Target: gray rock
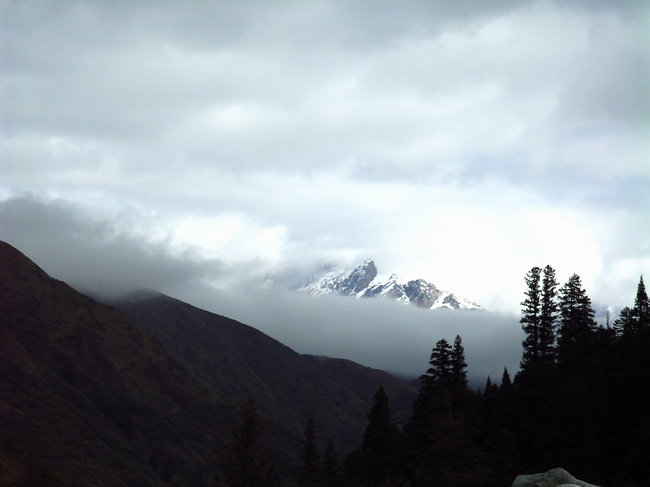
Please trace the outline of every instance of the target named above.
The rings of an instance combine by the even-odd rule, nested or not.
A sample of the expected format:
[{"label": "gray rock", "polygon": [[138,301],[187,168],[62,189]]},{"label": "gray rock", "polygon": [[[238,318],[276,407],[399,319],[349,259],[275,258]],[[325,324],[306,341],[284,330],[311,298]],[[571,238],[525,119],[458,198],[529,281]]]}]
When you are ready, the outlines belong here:
[{"label": "gray rock", "polygon": [[556,468],[546,472],[537,474],[520,475],[516,477],[515,481],[513,482],[512,487],[598,487],[594,485],[577,479],[570,474],[565,470],[561,468]]}]

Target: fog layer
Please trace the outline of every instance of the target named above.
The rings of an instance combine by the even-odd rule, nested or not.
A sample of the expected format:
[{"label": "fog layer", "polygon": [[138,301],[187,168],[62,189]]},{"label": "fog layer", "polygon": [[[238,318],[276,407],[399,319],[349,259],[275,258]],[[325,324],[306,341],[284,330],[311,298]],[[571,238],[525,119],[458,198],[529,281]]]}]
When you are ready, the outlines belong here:
[{"label": "fog layer", "polygon": [[85,213],[75,206],[60,200],[43,201],[27,195],[0,202],[0,237],[28,256],[53,277],[67,282],[82,292],[111,297],[127,294],[142,288],[154,289],[204,309],[235,319],[258,329],[298,352],[349,359],[367,366],[383,369],[402,376],[417,377],[426,371],[431,351],[437,341],[444,338],[451,342],[459,333],[465,346],[470,378],[474,385],[482,385],[488,374],[498,381],[505,365],[513,375],[519,362],[523,337],[517,316],[503,313],[442,310],[435,311],[425,310],[382,299],[358,299],[335,296],[314,297],[290,291],[279,284],[268,285],[268,276],[252,262],[238,266],[226,265],[218,260],[202,258],[200,253],[190,249],[180,252],[163,239],[123,229],[125,216],[109,217]]}]

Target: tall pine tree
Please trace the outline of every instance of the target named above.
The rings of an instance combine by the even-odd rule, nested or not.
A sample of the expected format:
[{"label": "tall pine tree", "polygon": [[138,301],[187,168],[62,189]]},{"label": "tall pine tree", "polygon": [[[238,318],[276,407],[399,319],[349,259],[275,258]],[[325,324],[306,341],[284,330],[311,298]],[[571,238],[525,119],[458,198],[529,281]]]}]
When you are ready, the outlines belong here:
[{"label": "tall pine tree", "polygon": [[261,448],[260,443],[266,423],[261,419],[258,408],[254,399],[250,399],[247,403],[240,407],[238,421],[234,424],[231,434],[231,438],[225,450],[218,455],[218,461],[220,486],[229,487],[274,487],[280,484],[279,477],[271,462],[271,452]]},{"label": "tall pine tree", "polygon": [[[481,485],[488,474],[486,458],[478,446],[479,426],[475,397],[467,386],[467,366],[461,337],[457,335],[452,348],[444,338],[438,342],[432,352],[430,363],[431,367],[427,372],[426,380],[430,381],[433,394],[427,407],[423,412],[425,429],[418,434],[425,438],[418,443],[419,449],[412,455],[414,460],[411,464],[411,471],[416,485],[455,487],[474,486]],[[491,391],[496,390],[490,385]]]},{"label": "tall pine tree", "polygon": [[304,435],[302,449],[302,453],[299,459],[300,463],[300,469],[298,479],[298,485],[301,487],[318,487],[320,478],[320,459],[316,442],[315,428],[313,419],[310,417],[303,432]]},{"label": "tall pine tree", "polygon": [[389,479],[395,475],[399,466],[399,447],[402,442],[401,433],[397,428],[393,419],[387,395],[381,385],[373,397],[373,405],[368,414],[368,425],[364,434],[362,443],[359,449],[353,451],[345,458],[345,468],[348,485],[376,486],[390,484]]},{"label": "tall pine tree", "polygon": [[373,405],[367,416],[368,420],[368,425],[364,434],[361,449],[362,456],[365,466],[365,477],[370,485],[378,485],[391,476],[394,469],[396,449],[400,434],[394,423],[388,397],[381,385],[373,397]]},{"label": "tall pine tree", "polygon": [[646,335],[650,334],[650,306],[642,275],[637,286],[637,291],[633,308],[626,307],[622,309],[617,320],[613,324],[616,334],[624,340],[628,345],[634,343],[640,344],[646,341]]},{"label": "tall pine tree", "polygon": [[[430,361],[430,367],[422,377],[420,391],[413,405],[413,412],[404,429],[412,474],[426,485],[432,481],[429,476],[443,475],[437,468],[447,469],[443,464],[446,460],[438,456],[439,451],[453,446],[455,452],[445,456],[461,463],[468,460],[461,457],[461,451],[467,451],[467,447],[472,443],[475,434],[471,408],[471,394],[467,386],[466,370],[467,366],[461,337],[457,335],[452,348],[445,338],[438,341],[432,351]],[[446,436],[455,429],[462,441],[448,443]],[[450,473],[452,477],[458,474],[455,466]],[[435,456],[435,467],[433,462]]]},{"label": "tall pine tree", "polygon": [[646,346],[650,344],[650,306],[642,275],[638,284],[633,311],[633,316],[634,316],[636,332],[643,346]]},{"label": "tall pine tree", "polygon": [[323,463],[320,487],[341,487],[340,469],[338,457],[334,443],[332,439],[328,438],[325,445],[323,455]]},{"label": "tall pine tree", "polygon": [[427,383],[433,390],[446,388],[453,382],[454,374],[452,348],[444,338],[437,342],[435,347],[432,351],[431,357],[429,362],[431,367],[427,370],[427,374],[423,378],[423,382]]},{"label": "tall pine tree", "polygon": [[437,342],[431,353],[429,364],[430,368],[420,378],[420,388],[417,397],[412,406],[412,414],[404,428],[404,432],[409,451],[411,456],[417,456],[427,449],[430,439],[434,402],[441,389],[450,383],[452,375],[452,362],[451,357],[452,349],[447,340],[443,338]]},{"label": "tall pine tree", "polygon": [[555,356],[556,328],[559,307],[557,300],[557,291],[558,283],[555,276],[555,271],[551,266],[547,265],[543,271],[543,275],[541,293],[541,308],[539,322],[539,359],[544,363],[553,363]]},{"label": "tall pine tree", "polygon": [[504,367],[504,371],[502,375],[501,383],[500,388],[501,391],[510,391],[512,388],[512,382],[508,371],[506,367]]},{"label": "tall pine tree", "polygon": [[538,362],[540,358],[540,334],[541,312],[541,295],[540,282],[542,269],[538,267],[534,267],[525,275],[525,281],[527,288],[525,292],[526,299],[521,302],[522,308],[522,316],[520,320],[523,331],[527,334],[523,343],[523,354],[521,364],[522,370],[531,364]]},{"label": "tall pine tree", "polygon": [[467,362],[466,364],[464,349],[460,335],[457,335],[451,352],[451,383],[455,386],[461,389],[465,389],[467,386]]},{"label": "tall pine tree", "polygon": [[581,279],[577,274],[573,274],[560,290],[560,309],[561,315],[558,333],[558,361],[562,363],[577,362],[585,358],[592,346],[592,340],[596,330],[595,313],[591,305],[591,301],[582,286]]}]

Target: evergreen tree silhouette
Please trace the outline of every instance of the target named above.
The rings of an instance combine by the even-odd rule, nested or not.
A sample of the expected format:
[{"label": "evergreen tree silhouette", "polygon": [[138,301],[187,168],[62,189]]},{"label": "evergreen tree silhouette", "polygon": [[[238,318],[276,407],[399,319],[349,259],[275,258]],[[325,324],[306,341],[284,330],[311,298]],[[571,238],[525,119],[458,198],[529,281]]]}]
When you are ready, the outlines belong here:
[{"label": "evergreen tree silhouette", "polygon": [[483,394],[483,398],[489,398],[493,393],[493,385],[490,376],[488,375],[486,382],[485,389]]},{"label": "evergreen tree silhouette", "polygon": [[[458,364],[458,358],[453,356],[452,349],[447,340],[443,338],[437,342],[432,352],[430,359],[430,367],[427,372],[423,377],[423,383],[427,385],[433,390],[440,390],[449,386],[453,381],[454,377],[454,373],[458,374],[458,371],[454,371],[454,359]],[[459,351],[462,352],[462,345]]]},{"label": "evergreen tree silhouette", "polygon": [[370,485],[378,485],[392,474],[395,461],[396,446],[399,440],[399,432],[394,423],[388,397],[381,384],[373,397],[373,405],[367,416],[368,425],[364,433],[361,449],[362,456],[365,468],[365,477]]},{"label": "evergreen tree silhouette", "polygon": [[596,330],[595,313],[591,305],[591,301],[582,287],[581,280],[577,274],[573,274],[560,290],[560,307],[561,315],[558,333],[558,361],[562,363],[575,363],[586,358],[592,345],[592,339]]},{"label": "evergreen tree silhouette", "polygon": [[338,457],[334,443],[332,439],[328,438],[324,447],[322,475],[321,478],[320,487],[341,487],[340,469]]},{"label": "evergreen tree silhouette", "polygon": [[543,275],[541,293],[541,307],[539,323],[539,358],[544,363],[552,363],[555,358],[556,327],[558,316],[559,306],[557,300],[557,291],[558,283],[555,276],[555,271],[551,266],[547,265],[543,271]]},{"label": "evergreen tree silhouette", "polygon": [[452,362],[451,357],[452,349],[447,340],[443,338],[437,342],[431,353],[428,370],[420,378],[420,388],[417,397],[412,406],[412,414],[405,426],[404,431],[410,455],[414,456],[426,450],[429,442],[431,427],[432,410],[437,393],[444,387],[450,385],[452,374]]},{"label": "evergreen tree silhouette", "polygon": [[542,298],[540,286],[541,268],[537,267],[533,267],[525,276],[525,281],[527,288],[525,292],[526,299],[521,302],[522,308],[522,316],[520,320],[523,331],[527,334],[523,343],[523,354],[521,364],[522,370],[531,364],[540,360],[540,335],[541,313],[541,298]]},{"label": "evergreen tree silhouette", "polygon": [[218,470],[220,484],[226,487],[275,487],[280,485],[279,477],[272,464],[270,451],[260,448],[260,440],[267,423],[261,419],[255,400],[251,398],[246,404],[241,406],[239,412],[237,420],[233,427],[230,440],[225,449],[218,456]]},{"label": "evergreen tree silhouette", "polygon": [[[457,335],[453,347],[444,339],[439,340],[432,351],[429,370],[421,378],[421,388],[413,407],[413,414],[404,428],[408,447],[411,480],[414,485],[447,486],[477,486],[485,482],[488,471],[485,456],[478,446],[479,420],[476,399],[467,386],[467,366],[461,337]],[[492,393],[497,389],[489,384],[489,388]]]},{"label": "evergreen tree silhouette", "polygon": [[634,320],[633,324],[635,336],[636,335],[642,349],[647,349],[650,344],[650,306],[642,275],[638,284],[634,307],[632,313]]},{"label": "evergreen tree silhouette", "polygon": [[513,386],[512,383],[510,376],[506,367],[504,367],[504,371],[502,375],[501,383],[500,387],[500,391],[507,391],[511,390]]},{"label": "evergreen tree silhouette", "polygon": [[637,293],[635,299],[635,306],[636,314],[642,324],[648,325],[650,318],[650,305],[644,283],[643,276],[640,276],[640,278],[637,289]]},{"label": "evergreen tree silhouette", "polygon": [[307,422],[305,430],[303,431],[304,437],[302,447],[302,453],[299,459],[300,463],[300,470],[298,478],[298,485],[301,487],[316,487],[319,485],[320,473],[320,459],[316,442],[315,428],[313,419],[310,417]]},{"label": "evergreen tree silhouette", "polygon": [[626,454],[622,459],[622,469],[631,482],[640,485],[647,483],[650,476],[650,308],[644,282],[641,275],[638,285],[633,307],[624,318],[627,322],[627,336],[623,336],[622,351],[625,376],[629,384],[623,392],[624,396],[625,412],[632,420],[627,422],[628,429]]},{"label": "evergreen tree silhouette", "polygon": [[478,434],[478,419],[471,409],[461,409],[454,405],[451,391],[445,390],[440,393],[436,400],[436,406],[432,411],[430,438],[426,450],[419,455],[412,467],[416,486],[447,487],[475,487],[486,485],[490,473],[484,452],[479,448],[477,440]]},{"label": "evergreen tree silhouette", "polygon": [[451,378],[450,382],[460,389],[465,389],[467,386],[467,362],[466,364],[464,349],[460,335],[457,335],[451,352]]}]

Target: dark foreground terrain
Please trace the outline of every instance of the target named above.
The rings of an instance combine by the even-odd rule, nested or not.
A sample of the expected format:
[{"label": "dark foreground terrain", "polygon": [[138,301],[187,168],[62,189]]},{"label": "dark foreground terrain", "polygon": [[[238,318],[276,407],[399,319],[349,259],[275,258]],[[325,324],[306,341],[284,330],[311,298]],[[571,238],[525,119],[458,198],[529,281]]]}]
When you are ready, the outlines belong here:
[{"label": "dark foreground terrain", "polygon": [[531,269],[526,275],[521,324],[525,333],[521,366],[512,379],[505,369],[498,386],[488,376],[483,390],[471,391],[467,382],[467,365],[460,335],[451,344],[442,338],[433,346],[429,369],[423,372],[418,388],[389,374],[340,359],[300,355],[257,330],[155,292],[144,292],[110,303],[99,303],[49,276],[16,249],[0,241],[0,487],[60,485],[79,486],[160,485],[246,487],[304,486],[309,487],[509,487],[518,474],[544,472],[559,466],[589,483],[615,487],[650,486],[650,307],[644,281],[640,278],[633,306],[624,308],[616,320],[600,326],[578,275],[573,275],[561,288],[551,267]]},{"label": "dark foreground terrain", "polygon": [[406,418],[417,390],[391,375],[344,360],[302,356],[251,327],[199,309],[163,295],[149,293],[107,306],[79,293],[62,282],[51,278],[17,249],[0,242],[0,462],[3,487],[30,468],[42,471],[42,476],[72,485],[208,485],[213,481],[217,452],[224,446],[240,404],[254,397],[267,424],[265,441],[272,444],[275,465],[283,478],[295,478],[306,421],[313,416],[320,438],[332,438],[338,451],[345,453],[360,444],[374,393],[381,384],[395,400],[395,412]]}]

